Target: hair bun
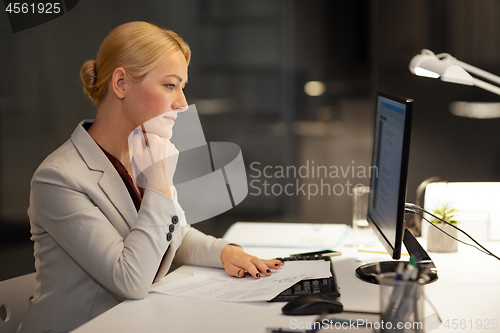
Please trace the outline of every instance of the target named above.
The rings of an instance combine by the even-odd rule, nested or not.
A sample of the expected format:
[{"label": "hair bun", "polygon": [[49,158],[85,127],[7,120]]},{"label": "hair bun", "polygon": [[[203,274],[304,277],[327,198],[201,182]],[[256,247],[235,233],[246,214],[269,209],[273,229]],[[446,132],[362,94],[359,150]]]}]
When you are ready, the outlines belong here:
[{"label": "hair bun", "polygon": [[83,83],[83,89],[88,95],[92,101],[97,102],[96,95],[98,89],[97,89],[95,85],[97,80],[96,61],[94,60],[87,60],[83,65],[80,72],[81,79]]}]

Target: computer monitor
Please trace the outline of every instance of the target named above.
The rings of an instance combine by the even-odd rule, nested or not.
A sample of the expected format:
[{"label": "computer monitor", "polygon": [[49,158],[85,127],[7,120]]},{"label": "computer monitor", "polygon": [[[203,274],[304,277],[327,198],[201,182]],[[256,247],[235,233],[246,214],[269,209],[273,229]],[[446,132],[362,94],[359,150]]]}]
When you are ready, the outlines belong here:
[{"label": "computer monitor", "polygon": [[[391,95],[380,91],[377,96],[371,172],[370,179],[370,190],[367,217],[368,222],[392,258],[396,260],[401,258],[402,243],[404,243],[409,253],[415,255],[417,263],[424,269],[432,281],[437,279],[436,269],[429,256],[406,227],[404,218],[405,212],[407,177],[409,157],[411,124],[413,100]],[[377,275],[394,272],[399,264],[397,260],[367,264],[356,268],[356,275],[363,280],[373,283],[377,283]]]}]

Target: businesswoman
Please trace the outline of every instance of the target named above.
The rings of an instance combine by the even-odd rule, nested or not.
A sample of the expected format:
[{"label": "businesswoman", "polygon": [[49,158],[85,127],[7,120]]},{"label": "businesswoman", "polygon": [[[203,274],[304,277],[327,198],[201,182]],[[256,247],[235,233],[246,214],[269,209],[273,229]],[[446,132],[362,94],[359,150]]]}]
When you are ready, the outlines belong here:
[{"label": "businesswoman", "polygon": [[95,121],[81,121],[68,141],[45,159],[34,174],[31,184],[30,206],[28,210],[34,247],[37,284],[27,313],[19,328],[19,332],[67,332],[83,324],[126,299],[140,299],[146,296],[152,283],[165,275],[172,263],[223,267],[230,276],[241,277],[248,273],[255,278],[271,274],[270,269],[277,269],[283,263],[273,260],[262,260],[247,254],[239,247],[204,234],[186,224],[184,213],[178,203],[175,189],[170,182],[173,170],[157,170],[157,174],[167,174],[165,186],[139,187],[133,175],[128,143],[129,134],[149,120],[159,118],[164,130],[148,136],[148,145],[154,144],[167,155],[175,155],[176,149],[169,141],[176,116],[181,116],[187,105],[183,89],[188,80],[187,69],[190,58],[190,50],[186,43],[175,33],[144,22],[132,22],[116,27],[105,39],[100,48],[95,61],[87,61],[80,71],[85,90],[98,109]]}]

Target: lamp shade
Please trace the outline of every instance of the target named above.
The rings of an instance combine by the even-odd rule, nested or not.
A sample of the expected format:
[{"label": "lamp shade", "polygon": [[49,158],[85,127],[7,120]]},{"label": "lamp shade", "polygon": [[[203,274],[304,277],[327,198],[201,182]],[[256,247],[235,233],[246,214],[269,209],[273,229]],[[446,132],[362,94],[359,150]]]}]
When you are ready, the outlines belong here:
[{"label": "lamp shade", "polygon": [[411,61],[409,68],[412,73],[418,76],[422,76],[435,78],[439,78],[443,81],[473,86],[474,84],[473,77],[465,70],[461,67],[454,64],[445,57],[442,59],[438,58],[432,51],[424,49],[421,54],[414,56]]}]

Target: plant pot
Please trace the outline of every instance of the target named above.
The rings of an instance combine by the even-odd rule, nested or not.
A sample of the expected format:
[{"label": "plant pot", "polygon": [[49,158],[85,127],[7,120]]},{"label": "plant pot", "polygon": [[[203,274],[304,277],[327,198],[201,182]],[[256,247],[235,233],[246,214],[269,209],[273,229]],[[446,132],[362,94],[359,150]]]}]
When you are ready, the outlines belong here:
[{"label": "plant pot", "polygon": [[[454,239],[450,237],[433,226],[429,226],[427,238],[427,251],[432,252],[446,253],[453,252],[457,252],[458,248],[458,242]],[[437,224],[437,226],[453,237],[457,238],[457,229],[454,228],[446,224]]]}]

